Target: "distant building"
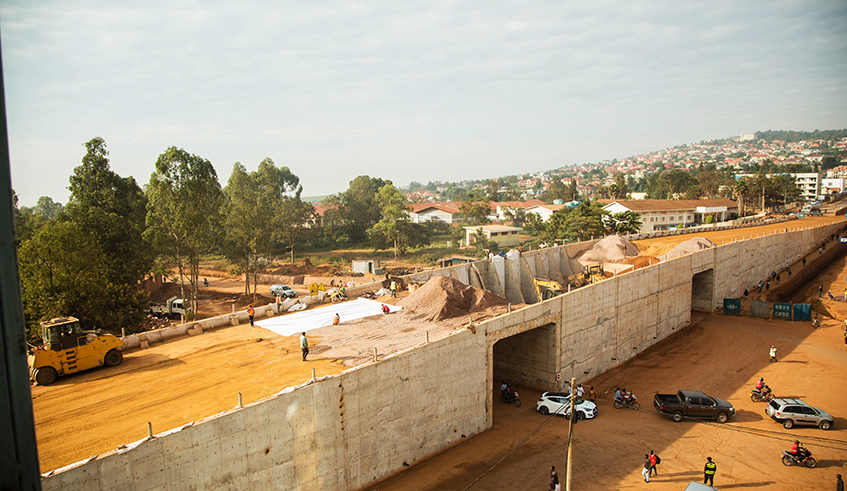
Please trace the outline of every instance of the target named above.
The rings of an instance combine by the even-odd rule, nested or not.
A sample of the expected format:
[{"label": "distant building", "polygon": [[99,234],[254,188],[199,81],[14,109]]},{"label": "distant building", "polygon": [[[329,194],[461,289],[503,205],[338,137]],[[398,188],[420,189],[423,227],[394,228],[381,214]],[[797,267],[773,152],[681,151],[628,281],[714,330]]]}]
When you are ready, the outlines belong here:
[{"label": "distant building", "polygon": [[[820,173],[792,173],[787,175],[793,176],[796,185],[801,191],[801,200],[806,201],[816,201],[821,193],[821,185],[822,177]],[[752,178],[757,177],[753,174],[736,174],[735,179],[737,180],[741,178]],[[773,174],[767,174],[768,178],[773,177]]]},{"label": "distant building", "polygon": [[496,242],[500,248],[511,247],[516,246],[520,243],[519,234],[523,229],[519,227],[512,227],[500,225],[483,225],[479,226],[469,226],[463,227],[466,233],[465,242],[468,246],[474,243],[474,235],[478,229],[482,229],[486,239]]},{"label": "distant building", "polygon": [[539,204],[526,209],[526,214],[533,213],[539,215],[542,221],[547,221],[551,217],[554,212],[560,210],[568,205],[562,204]]},{"label": "distant building", "polygon": [[618,213],[628,211],[639,213],[641,221],[640,233],[682,228],[708,222],[720,222],[728,220],[738,215],[738,206],[736,202],[728,199],[705,199],[703,200],[598,200],[602,203],[608,203],[602,208],[611,213]]}]

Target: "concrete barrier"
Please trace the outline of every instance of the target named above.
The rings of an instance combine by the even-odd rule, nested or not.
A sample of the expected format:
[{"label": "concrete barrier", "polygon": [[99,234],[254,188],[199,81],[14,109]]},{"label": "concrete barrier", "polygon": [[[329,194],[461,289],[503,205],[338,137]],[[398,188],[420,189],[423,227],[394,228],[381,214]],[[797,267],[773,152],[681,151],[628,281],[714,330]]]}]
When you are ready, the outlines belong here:
[{"label": "concrete barrier", "polygon": [[[503,373],[515,374],[514,381],[561,390],[566,379],[593,377],[615,367],[688,325],[694,300],[716,309],[723,298],[734,298],[773,270],[802,257],[843,225],[838,224],[740,241],[696,252],[609,279],[454,332],[450,336],[310,384],[289,389],[255,403],[74,464],[42,478],[44,491],[88,489],[208,489],[359,490],[492,426],[495,381]],[[436,272],[466,277],[469,282],[483,282],[517,295],[522,279],[480,263]],[[555,260],[568,256],[562,251],[547,251],[525,264],[526,275],[539,273],[531,268],[562,268]]]}]

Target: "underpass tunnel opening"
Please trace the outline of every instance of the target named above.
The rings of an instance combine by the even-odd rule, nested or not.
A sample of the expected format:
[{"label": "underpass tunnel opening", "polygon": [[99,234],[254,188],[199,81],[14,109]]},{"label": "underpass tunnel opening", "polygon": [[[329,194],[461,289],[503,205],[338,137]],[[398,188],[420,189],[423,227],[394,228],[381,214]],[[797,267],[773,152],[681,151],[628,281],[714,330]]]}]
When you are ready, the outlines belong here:
[{"label": "underpass tunnel opening", "polygon": [[715,282],[714,269],[709,269],[693,275],[692,280],[692,298],[691,307],[693,311],[709,313],[713,312],[714,306],[714,298]]},{"label": "underpass tunnel opening", "polygon": [[500,402],[499,388],[503,380],[512,385],[544,391],[555,390],[556,384],[558,342],[557,344],[557,324],[549,323],[515,335],[497,341],[493,347],[493,376],[496,387],[495,402]]}]

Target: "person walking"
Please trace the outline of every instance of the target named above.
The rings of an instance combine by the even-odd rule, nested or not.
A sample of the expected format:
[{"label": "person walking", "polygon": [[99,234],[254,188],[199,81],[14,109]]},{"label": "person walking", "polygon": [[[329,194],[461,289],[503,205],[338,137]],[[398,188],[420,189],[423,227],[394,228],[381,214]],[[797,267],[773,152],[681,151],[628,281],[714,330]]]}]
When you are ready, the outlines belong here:
[{"label": "person walking", "polygon": [[551,491],[560,491],[560,485],[557,471],[555,470],[555,466],[551,466],[550,476],[549,489]]},{"label": "person walking", "polygon": [[589,399],[591,402],[595,402],[596,396],[596,392],[594,386],[590,386],[589,391]]},{"label": "person walking", "polygon": [[804,268],[806,264],[806,260],[805,256],[802,260],[802,265]]},{"label": "person walking", "polygon": [[790,268],[787,269],[788,274],[788,278],[790,279],[792,275],[792,272]]},{"label": "person walking", "polygon": [[713,462],[711,457],[707,457],[707,461],[704,468],[704,484],[708,484],[709,486],[713,486],[713,479],[716,472],[716,464]]},{"label": "person walking", "polygon": [[340,317],[338,313],[336,313],[333,319],[332,324],[333,325],[338,325],[340,322]]},{"label": "person walking", "polygon": [[391,297],[396,297],[396,295],[397,285],[395,280],[392,280],[390,284],[390,292]]},{"label": "person walking", "polygon": [[644,456],[644,465],[642,471],[642,475],[644,479],[645,482],[649,482],[650,470],[652,466],[650,459],[647,453]]},{"label": "person walking", "polygon": [[780,274],[777,274],[776,279],[776,284],[778,285],[780,284],[781,276]]},{"label": "person walking", "polygon": [[836,491],[844,491],[844,482],[843,482],[841,474],[837,474],[836,479]]},{"label": "person walking", "polygon": [[770,362],[776,362],[777,360],[776,356],[777,350],[773,344],[769,350]]},{"label": "person walking", "polygon": [[749,293],[747,289],[745,289],[743,294],[744,296],[744,300],[747,300],[748,298]]},{"label": "person walking", "polygon": [[306,337],[305,332],[302,332],[300,338],[300,343],[302,354],[302,360],[305,361],[307,356],[309,352],[309,348],[308,341]]},{"label": "person walking", "polygon": [[249,304],[247,309],[248,317],[249,317],[250,327],[254,327],[254,319],[255,311],[251,304]]},{"label": "person walking", "polygon": [[821,284],[820,286],[819,284],[819,290],[818,288],[819,294],[819,298],[821,298],[823,289]]},{"label": "person walking", "polygon": [[648,473],[652,476],[654,472],[657,476],[658,474],[656,466],[657,465],[659,461],[658,456],[653,452],[655,451],[651,450],[649,456],[650,461],[651,465],[650,473]]},{"label": "person walking", "polygon": [[770,281],[767,281],[765,284],[766,288],[766,292],[769,292],[770,285]]}]

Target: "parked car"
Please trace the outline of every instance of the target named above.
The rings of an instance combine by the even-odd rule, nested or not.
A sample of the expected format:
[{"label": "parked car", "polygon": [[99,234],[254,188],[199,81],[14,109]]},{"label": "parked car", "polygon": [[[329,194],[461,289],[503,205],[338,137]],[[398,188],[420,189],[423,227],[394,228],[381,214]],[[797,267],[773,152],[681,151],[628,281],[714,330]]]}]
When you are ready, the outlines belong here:
[{"label": "parked car", "polygon": [[833,417],[828,413],[820,409],[812,407],[803,401],[798,399],[786,398],[775,398],[768,405],[765,410],[766,414],[776,421],[782,424],[784,428],[789,429],[796,425],[808,425],[817,426],[824,430],[831,429],[833,422]]},{"label": "parked car", "polygon": [[735,408],[727,401],[717,398],[711,397],[700,391],[681,390],[674,394],[655,394],[654,399],[654,407],[660,413],[671,416],[674,422],[678,422],[686,418],[714,419],[719,423],[723,423],[736,414]]},{"label": "parked car", "polygon": [[[537,410],[543,415],[555,414],[562,415],[568,418],[570,417],[570,394],[566,392],[544,392],[537,403]],[[597,407],[595,403],[578,398],[574,402],[577,413],[577,419],[581,420],[594,418],[597,414]]]},{"label": "parked car", "polygon": [[813,217],[822,217],[823,215],[823,213],[819,210],[813,210],[808,213],[808,216]]},{"label": "parked car", "polygon": [[270,287],[270,291],[273,296],[280,296],[288,298],[294,298],[296,295],[296,293],[289,285],[275,284]]}]

